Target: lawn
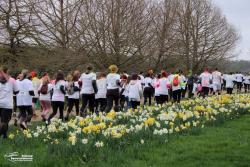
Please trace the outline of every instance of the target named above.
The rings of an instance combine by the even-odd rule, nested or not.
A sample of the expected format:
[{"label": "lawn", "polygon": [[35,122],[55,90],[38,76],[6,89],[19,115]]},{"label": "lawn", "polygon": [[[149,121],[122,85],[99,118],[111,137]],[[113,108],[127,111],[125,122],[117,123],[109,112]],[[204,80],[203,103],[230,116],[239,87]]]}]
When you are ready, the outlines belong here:
[{"label": "lawn", "polygon": [[[39,166],[54,166],[87,166],[91,167],[102,166],[120,166],[140,167],[148,166],[155,167],[178,166],[182,167],[205,166],[223,166],[227,167],[234,166],[240,167],[249,166],[250,162],[250,115],[244,115],[237,119],[221,123],[208,126],[198,130],[176,135],[172,135],[164,141],[155,139],[146,141],[142,144],[126,146],[126,148],[112,147],[96,151],[95,157],[87,158],[90,160],[86,162],[84,155],[71,155],[67,149],[60,153],[52,154],[56,152],[49,148],[41,141],[37,141],[31,144],[27,143],[26,145],[15,147],[17,146],[10,145],[9,141],[0,141],[0,166],[6,167],[11,166],[24,166],[28,167]],[[30,154],[34,156],[33,162],[10,162],[4,159],[4,154],[11,152],[18,152],[22,154]]]}]

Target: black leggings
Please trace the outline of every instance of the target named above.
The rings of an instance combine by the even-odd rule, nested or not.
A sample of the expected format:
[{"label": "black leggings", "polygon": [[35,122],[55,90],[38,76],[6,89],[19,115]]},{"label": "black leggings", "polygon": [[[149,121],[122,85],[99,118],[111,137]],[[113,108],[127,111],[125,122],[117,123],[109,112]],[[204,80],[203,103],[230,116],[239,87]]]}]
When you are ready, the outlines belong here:
[{"label": "black leggings", "polygon": [[188,84],[188,96],[189,98],[193,97],[194,93],[193,95],[193,84]]},{"label": "black leggings", "polygon": [[18,107],[20,111],[19,118],[20,116],[20,122],[26,122],[26,123],[31,121],[33,115],[33,111],[32,106],[18,106]]},{"label": "black leggings", "polygon": [[119,111],[119,89],[108,89],[107,92],[107,106],[105,110],[105,112],[110,112],[110,110],[111,110],[113,106],[113,102],[115,102],[114,110],[117,112]]},{"label": "black leggings", "polygon": [[233,88],[226,88],[227,90],[227,94],[232,94],[233,90]]},{"label": "black leggings", "polygon": [[13,109],[8,109],[0,108],[0,118],[1,122],[0,127],[0,136],[3,135],[3,138],[7,138],[8,125],[10,120],[11,120],[12,110]]},{"label": "black leggings", "polygon": [[136,108],[140,105],[140,101],[130,101],[130,102],[132,109],[138,109]]},{"label": "black leggings", "polygon": [[168,95],[160,95],[159,98],[159,104],[161,104],[161,105],[167,102],[168,102]]},{"label": "black leggings", "polygon": [[244,84],[245,93],[248,93],[246,92],[250,91],[250,84]]},{"label": "black leggings", "polygon": [[79,99],[68,98],[68,108],[67,112],[70,113],[71,113],[72,110],[75,105],[76,112],[76,115],[79,115]]},{"label": "black leggings", "polygon": [[87,104],[91,113],[95,112],[94,111],[95,105],[95,94],[82,94],[82,104],[81,111],[81,115],[84,116],[87,114]]},{"label": "black leggings", "polygon": [[237,82],[237,92],[241,92],[242,86],[242,82]]},{"label": "black leggings", "polygon": [[179,103],[180,103],[182,90],[181,89],[173,91],[173,101]]},{"label": "black leggings", "polygon": [[210,88],[208,87],[202,87],[203,97],[208,96]]},{"label": "black leggings", "polygon": [[52,101],[52,105],[53,113],[51,114],[50,115],[48,119],[50,121],[57,113],[57,112],[59,108],[59,112],[60,114],[59,119],[63,120],[64,119],[63,115],[64,109],[64,102],[58,101]]},{"label": "black leggings", "polygon": [[95,99],[95,112],[98,113],[101,111],[102,112],[104,112],[107,104],[107,99],[105,98],[98,98],[100,99]]},{"label": "black leggings", "polygon": [[151,98],[152,98],[153,91],[151,87],[145,87],[143,92],[144,98],[144,105],[148,104],[147,103],[147,99],[149,101],[148,105],[151,106],[152,102]]}]

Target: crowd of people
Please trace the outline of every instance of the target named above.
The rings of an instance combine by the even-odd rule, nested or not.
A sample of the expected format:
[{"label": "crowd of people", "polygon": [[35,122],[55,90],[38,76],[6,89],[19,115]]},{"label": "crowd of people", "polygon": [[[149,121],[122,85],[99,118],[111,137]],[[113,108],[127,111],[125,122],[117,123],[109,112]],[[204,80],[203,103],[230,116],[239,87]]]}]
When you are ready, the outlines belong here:
[{"label": "crowd of people", "polygon": [[[110,65],[108,74],[101,72],[95,73],[92,66],[88,66],[82,74],[77,70],[65,77],[63,71],[58,71],[54,77],[45,72],[40,79],[35,71],[22,70],[16,78],[12,78],[7,67],[2,67],[0,71],[0,117],[1,121],[0,128],[0,135],[7,139],[8,124],[12,117],[12,112],[16,113],[19,109],[19,113],[15,115],[14,124],[19,126],[23,129],[28,129],[27,125],[31,120],[35,112],[37,103],[41,104],[41,119],[48,125],[53,117],[59,112],[59,118],[66,122],[75,106],[75,115],[85,117],[89,113],[109,112],[113,109],[116,111],[123,111],[131,108],[136,110],[139,106],[152,105],[161,105],[168,102],[180,103],[181,99],[186,98],[191,98],[195,96],[207,96],[210,94],[220,94],[224,90],[229,94],[233,94],[233,89],[236,88],[237,92],[241,92],[243,87],[245,92],[250,92],[250,75],[240,73],[240,72],[235,73],[223,74],[216,69],[211,72],[207,69],[199,75],[189,72],[185,75],[181,70],[173,73],[168,73],[163,70],[159,73],[154,74],[153,70],[149,70],[145,73],[142,72],[138,74],[134,73],[129,75],[125,72],[119,74],[118,69],[116,65]],[[68,112],[64,115],[65,107]]]}]

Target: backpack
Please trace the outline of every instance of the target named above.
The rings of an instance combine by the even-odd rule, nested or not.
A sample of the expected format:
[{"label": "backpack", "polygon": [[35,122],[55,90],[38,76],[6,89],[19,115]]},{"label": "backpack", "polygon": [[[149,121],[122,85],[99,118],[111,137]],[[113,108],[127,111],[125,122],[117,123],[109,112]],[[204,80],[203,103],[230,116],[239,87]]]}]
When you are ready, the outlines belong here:
[{"label": "backpack", "polygon": [[48,92],[48,84],[43,84],[40,90],[40,93],[43,94],[47,94]]},{"label": "backpack", "polygon": [[73,95],[75,93],[74,88],[74,82],[72,85],[71,83],[67,89],[68,95]]},{"label": "backpack", "polygon": [[175,76],[173,80],[173,86],[178,86],[179,84],[179,77],[177,76]]}]

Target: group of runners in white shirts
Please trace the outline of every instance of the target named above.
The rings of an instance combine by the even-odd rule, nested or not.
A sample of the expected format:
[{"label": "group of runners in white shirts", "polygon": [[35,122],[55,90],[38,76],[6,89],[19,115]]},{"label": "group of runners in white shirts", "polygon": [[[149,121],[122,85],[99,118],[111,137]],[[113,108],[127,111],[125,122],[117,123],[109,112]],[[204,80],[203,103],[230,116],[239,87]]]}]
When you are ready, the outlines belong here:
[{"label": "group of runners in white shirts", "polygon": [[[10,76],[7,67],[2,67],[0,74],[0,117],[1,121],[0,128],[0,135],[7,139],[8,124],[11,119],[13,111],[15,112],[17,107],[19,111],[14,120],[14,125],[19,125],[23,129],[27,129],[27,123],[29,123],[34,115],[35,106],[39,100],[41,107],[41,116],[42,120],[49,124],[51,119],[59,112],[59,118],[66,122],[74,106],[76,114],[85,117],[88,113],[109,112],[113,109],[116,111],[122,111],[131,108],[136,110],[139,106],[152,105],[153,97],[156,105],[162,105],[170,101],[178,104],[182,98],[197,96],[206,96],[210,93],[219,95],[224,88],[228,94],[232,94],[235,86],[237,88],[237,92],[241,92],[244,85],[245,92],[250,92],[250,76],[239,73],[231,74],[223,74],[216,69],[211,73],[206,69],[199,75],[194,75],[190,72],[187,76],[183,75],[182,71],[170,74],[163,70],[158,74],[154,74],[152,70],[147,71],[147,73],[133,74],[129,75],[125,73],[118,74],[118,69],[116,65],[110,65],[108,75],[102,72],[94,73],[92,66],[88,66],[83,74],[76,70],[65,78],[62,71],[58,71],[53,80],[46,72],[41,79],[37,79],[37,73],[33,71],[31,73],[27,70],[22,70],[18,77],[15,79]],[[67,111],[66,116],[64,116],[65,107]],[[80,107],[80,98],[82,102]]]}]

